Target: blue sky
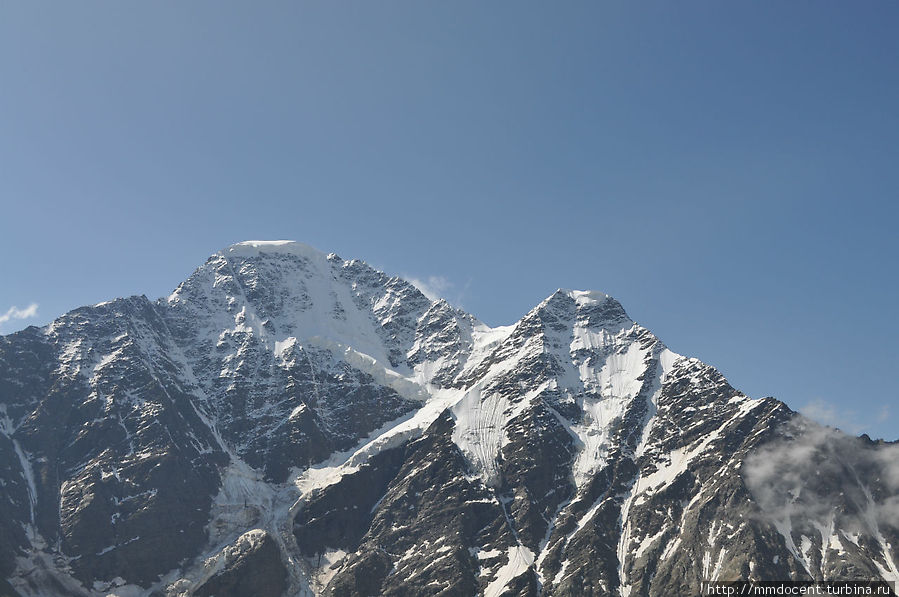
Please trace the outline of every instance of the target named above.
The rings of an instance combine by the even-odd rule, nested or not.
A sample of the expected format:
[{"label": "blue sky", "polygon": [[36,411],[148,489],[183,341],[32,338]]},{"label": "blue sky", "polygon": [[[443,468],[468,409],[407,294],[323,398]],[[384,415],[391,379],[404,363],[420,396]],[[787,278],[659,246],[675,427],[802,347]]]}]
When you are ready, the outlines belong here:
[{"label": "blue sky", "polygon": [[213,251],[245,239],[295,239],[439,286],[443,294],[490,324],[510,324],[558,287],[599,289],[618,297],[630,314],[676,350],[717,366],[734,385],[753,396],[773,395],[830,423],[892,439],[899,438],[897,233],[899,212],[899,5],[895,2],[378,2],[291,2],[1,3],[0,11],[0,334],[49,321],[71,308],[129,294],[166,295]]}]

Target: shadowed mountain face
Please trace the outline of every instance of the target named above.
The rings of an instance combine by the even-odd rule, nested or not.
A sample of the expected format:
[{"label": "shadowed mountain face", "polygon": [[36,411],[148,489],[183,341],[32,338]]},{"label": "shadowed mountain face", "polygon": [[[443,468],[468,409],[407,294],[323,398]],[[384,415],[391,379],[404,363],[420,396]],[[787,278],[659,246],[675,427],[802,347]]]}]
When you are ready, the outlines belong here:
[{"label": "shadowed mountain face", "polygon": [[558,290],[512,326],[491,328],[443,301],[431,301],[408,282],[297,243],[248,241],[216,253],[166,299],[134,297],[77,309],[49,324],[0,338],[0,579],[0,592],[24,596],[453,595],[697,595],[701,580],[899,580],[899,446],[818,427],[772,398],[753,400],[734,390],[713,367],[673,353],[604,293]]}]

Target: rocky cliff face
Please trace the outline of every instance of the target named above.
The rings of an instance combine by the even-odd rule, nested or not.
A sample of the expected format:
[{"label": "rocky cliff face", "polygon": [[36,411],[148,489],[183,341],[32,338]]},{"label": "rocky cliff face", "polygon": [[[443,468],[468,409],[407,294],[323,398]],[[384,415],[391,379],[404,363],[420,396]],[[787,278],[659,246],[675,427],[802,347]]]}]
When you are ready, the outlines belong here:
[{"label": "rocky cliff face", "polygon": [[154,302],[139,296],[74,310],[50,325],[0,337],[0,574],[19,595],[490,595],[696,595],[701,580],[899,579],[899,447],[817,427],[772,398],[753,400],[734,390],[715,369],[672,353],[610,297],[596,292],[557,291],[514,325],[492,329],[443,301],[430,301],[409,283],[296,243],[240,243],[214,255],[168,297]]}]

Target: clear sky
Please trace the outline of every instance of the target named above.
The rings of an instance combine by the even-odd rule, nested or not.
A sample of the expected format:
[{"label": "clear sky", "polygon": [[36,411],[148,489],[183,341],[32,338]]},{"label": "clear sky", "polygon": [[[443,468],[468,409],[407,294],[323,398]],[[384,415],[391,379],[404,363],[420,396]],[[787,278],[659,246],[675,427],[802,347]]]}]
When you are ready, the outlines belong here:
[{"label": "clear sky", "polygon": [[894,1],[624,2],[264,2],[40,3],[0,0],[0,334],[49,321],[73,307],[131,294],[166,295],[212,252],[245,239],[295,239],[427,283],[489,324],[510,324],[559,287],[603,290],[618,298],[633,318],[653,330],[670,348],[717,366],[736,387],[756,397],[772,395],[827,422],[890,439],[899,438],[899,315],[899,239],[899,3]]}]

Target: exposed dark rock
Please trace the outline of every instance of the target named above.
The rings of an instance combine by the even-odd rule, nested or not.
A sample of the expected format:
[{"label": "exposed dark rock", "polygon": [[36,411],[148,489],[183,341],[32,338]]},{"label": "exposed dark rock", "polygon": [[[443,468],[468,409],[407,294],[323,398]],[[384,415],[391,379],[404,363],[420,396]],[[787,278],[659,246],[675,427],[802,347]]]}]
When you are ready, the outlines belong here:
[{"label": "exposed dark rock", "polygon": [[287,587],[287,572],[281,560],[281,555],[275,542],[268,534],[260,531],[252,531],[242,537],[233,545],[223,551],[224,562],[222,568],[192,593],[197,597],[280,597]]},{"label": "exposed dark rock", "polygon": [[355,474],[344,476],[341,481],[317,491],[308,497],[294,519],[294,531],[300,551],[305,556],[312,558],[324,553],[327,548],[356,551],[363,536],[371,524],[376,509],[387,490],[389,484],[396,476],[405,459],[405,446],[379,452]]}]

